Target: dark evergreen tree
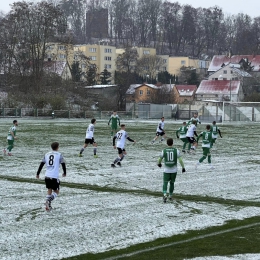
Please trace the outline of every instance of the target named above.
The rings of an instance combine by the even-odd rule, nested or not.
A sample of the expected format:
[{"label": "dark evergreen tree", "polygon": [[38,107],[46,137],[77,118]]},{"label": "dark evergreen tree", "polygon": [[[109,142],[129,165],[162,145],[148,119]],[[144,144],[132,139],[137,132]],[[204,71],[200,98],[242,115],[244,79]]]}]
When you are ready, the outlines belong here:
[{"label": "dark evergreen tree", "polygon": [[81,69],[79,65],[79,64],[78,60],[77,62],[74,62],[71,67],[72,80],[75,82],[79,82],[81,79],[82,73]]},{"label": "dark evergreen tree", "polygon": [[101,72],[100,76],[100,80],[102,85],[106,85],[110,84],[111,80],[111,73],[106,69],[105,69]]}]

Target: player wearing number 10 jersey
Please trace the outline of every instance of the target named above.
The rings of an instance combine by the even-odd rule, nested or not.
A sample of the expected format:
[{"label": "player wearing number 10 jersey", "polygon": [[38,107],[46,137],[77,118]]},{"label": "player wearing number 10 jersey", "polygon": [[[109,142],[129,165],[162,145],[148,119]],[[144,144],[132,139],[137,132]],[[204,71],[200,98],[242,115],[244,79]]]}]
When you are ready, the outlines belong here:
[{"label": "player wearing number 10 jersey", "polygon": [[46,165],[45,182],[47,190],[46,203],[45,201],[46,210],[49,211],[51,210],[51,202],[58,196],[60,187],[59,174],[59,168],[61,163],[63,170],[63,175],[61,176],[65,177],[66,175],[66,167],[64,159],[61,153],[59,151],[58,153],[59,146],[59,142],[55,142],[51,144],[52,151],[46,153],[39,166],[36,176],[36,178],[39,178],[40,173],[45,163]]},{"label": "player wearing number 10 jersey", "polygon": [[[116,134],[113,138],[113,146],[115,150],[117,147],[118,152],[118,156],[111,165],[111,167],[115,168],[116,167],[115,164],[116,164],[119,166],[121,166],[121,162],[126,154],[125,145],[126,140],[128,140],[135,143],[136,141],[131,139],[128,135],[128,134],[125,130],[125,125],[123,124],[121,124],[121,130],[116,133]],[[117,143],[115,146],[115,142],[117,138]]]},{"label": "player wearing number 10 jersey", "polygon": [[179,150],[178,149],[173,147],[173,140],[174,139],[170,138],[168,140],[167,138],[167,143],[168,147],[163,150],[162,151],[160,157],[159,155],[158,163],[158,167],[162,167],[161,163],[164,158],[164,166],[165,164],[163,175],[163,202],[166,203],[167,199],[167,191],[168,183],[170,184],[169,191],[169,199],[172,200],[172,196],[174,189],[174,184],[177,174],[177,158],[182,167],[182,172],[185,172],[184,164]]}]

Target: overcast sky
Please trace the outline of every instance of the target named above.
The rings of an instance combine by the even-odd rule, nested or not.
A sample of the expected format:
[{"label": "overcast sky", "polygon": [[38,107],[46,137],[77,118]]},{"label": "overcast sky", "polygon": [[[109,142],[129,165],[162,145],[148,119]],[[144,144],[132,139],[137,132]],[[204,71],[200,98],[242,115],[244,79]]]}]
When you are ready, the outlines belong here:
[{"label": "overcast sky", "polygon": [[[223,12],[226,14],[235,14],[242,13],[247,14],[253,18],[254,17],[260,16],[260,1],[258,0],[195,0],[197,1],[191,0],[179,0],[178,2],[183,5],[188,4],[196,8],[199,7],[206,7],[204,8],[212,7],[216,5],[222,8]],[[9,3],[10,4],[14,2],[15,1],[11,0],[1,0],[0,9],[6,13],[6,12],[10,11]],[[169,1],[173,2],[177,1],[171,0]]]}]

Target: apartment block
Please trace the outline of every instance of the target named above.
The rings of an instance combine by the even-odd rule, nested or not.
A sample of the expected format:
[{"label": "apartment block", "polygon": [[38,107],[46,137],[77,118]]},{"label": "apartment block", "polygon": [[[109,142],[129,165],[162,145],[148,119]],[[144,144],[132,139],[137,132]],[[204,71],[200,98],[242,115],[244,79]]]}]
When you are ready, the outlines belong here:
[{"label": "apartment block", "polygon": [[[97,68],[97,74],[99,74],[106,69],[111,73],[113,79],[113,76],[116,69],[115,60],[116,62],[116,47],[107,45],[103,45],[95,44],[92,45],[86,44],[83,45],[74,45],[74,60],[76,61],[78,60],[80,64],[82,71],[87,71],[86,64],[80,61],[79,57],[81,53],[82,54],[90,58],[90,60],[91,64],[95,64]],[[113,80],[112,81],[111,83],[113,83]]]}]

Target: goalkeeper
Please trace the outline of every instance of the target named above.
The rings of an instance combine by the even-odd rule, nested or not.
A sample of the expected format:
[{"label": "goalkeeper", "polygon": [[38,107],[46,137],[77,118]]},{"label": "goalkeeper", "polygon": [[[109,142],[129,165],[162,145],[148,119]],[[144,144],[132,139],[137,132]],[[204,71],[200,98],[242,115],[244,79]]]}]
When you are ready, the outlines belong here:
[{"label": "goalkeeper", "polygon": [[108,124],[109,126],[111,121],[111,137],[113,137],[117,132],[117,128],[118,124],[120,127],[120,120],[118,114],[117,116],[117,111],[113,111],[113,113],[110,118],[108,122]]},{"label": "goalkeeper", "polygon": [[168,137],[167,142],[168,147],[163,150],[162,151],[160,156],[158,160],[158,167],[162,167],[162,161],[164,158],[164,162],[163,183],[163,201],[165,204],[168,198],[167,193],[168,183],[170,184],[169,191],[169,200],[171,201],[173,200],[172,196],[174,189],[174,184],[177,174],[177,157],[182,167],[182,172],[186,172],[182,159],[180,151],[176,148],[173,147],[173,139]]}]

